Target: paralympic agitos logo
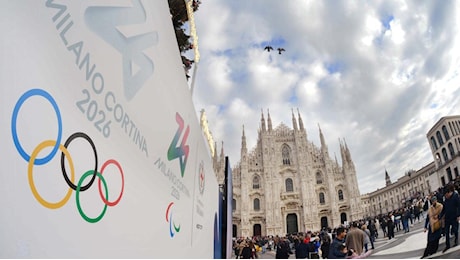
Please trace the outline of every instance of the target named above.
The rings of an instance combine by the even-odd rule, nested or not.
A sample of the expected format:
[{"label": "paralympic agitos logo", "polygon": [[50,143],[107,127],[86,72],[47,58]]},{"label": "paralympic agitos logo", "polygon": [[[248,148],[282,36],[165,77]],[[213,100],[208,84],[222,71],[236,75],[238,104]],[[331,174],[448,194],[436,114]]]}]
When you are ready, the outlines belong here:
[{"label": "paralympic agitos logo", "polygon": [[173,218],[173,210],[171,209],[174,204],[174,202],[170,202],[166,210],[166,222],[170,223],[169,224],[170,237],[173,238],[177,232],[178,233],[179,233],[181,228],[180,225],[176,225]]},{"label": "paralympic agitos logo", "polygon": [[[76,206],[82,218],[91,223],[95,223],[101,220],[105,213],[108,206],[114,206],[119,203],[123,194],[124,186],[124,175],[123,170],[118,161],[111,159],[105,161],[98,172],[98,156],[94,142],[88,135],[82,132],[77,132],[73,134],[67,139],[63,146],[61,143],[63,128],[61,113],[58,105],[52,96],[47,92],[41,89],[31,89],[23,94],[17,101],[12,114],[11,129],[13,141],[16,148],[21,157],[28,163],[28,175],[29,185],[33,195],[38,202],[45,207],[51,209],[56,209],[61,207],[67,203],[71,196],[72,190],[76,190]],[[52,106],[56,114],[57,121],[58,133],[56,140],[46,140],[37,145],[30,155],[24,149],[19,140],[17,128],[17,121],[21,107],[30,98],[35,96],[41,97],[47,100]],[[61,171],[65,181],[69,187],[67,192],[63,199],[57,202],[49,202],[42,197],[36,188],[33,177],[34,166],[46,164],[55,157],[59,149],[61,152]],[[94,166],[83,174],[75,186],[75,170],[73,161],[71,155],[67,149],[72,141],[78,138],[82,138],[88,142],[92,148],[93,153],[95,157],[95,162]],[[101,214],[94,218],[88,217],[82,209],[80,201],[80,193],[89,189],[94,183],[97,175],[99,194],[104,203],[104,207]],[[118,169],[121,175],[122,184],[121,191],[118,197],[115,201],[109,201],[107,183],[103,176],[104,170],[111,164],[115,165]],[[51,152],[46,156],[41,158],[37,158],[40,152],[47,147],[52,147]],[[66,159],[70,170],[70,179],[66,170],[65,163]],[[82,187],[83,181],[90,176],[91,178],[90,182]],[[105,194],[102,193],[101,181],[104,186]]]}]

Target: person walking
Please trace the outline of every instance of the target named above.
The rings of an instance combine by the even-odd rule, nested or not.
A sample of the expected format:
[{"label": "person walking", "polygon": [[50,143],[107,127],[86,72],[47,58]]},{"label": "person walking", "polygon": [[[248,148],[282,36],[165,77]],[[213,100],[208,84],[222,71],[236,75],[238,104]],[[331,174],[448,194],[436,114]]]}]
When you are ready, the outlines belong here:
[{"label": "person walking", "polygon": [[283,239],[280,239],[276,246],[276,253],[275,258],[278,259],[288,259],[290,254],[292,254],[292,253],[290,249],[289,240],[285,238],[281,238]]},{"label": "person walking", "polygon": [[394,229],[395,227],[393,219],[394,218],[392,214],[390,214],[390,215],[387,219],[387,235],[389,240],[390,240],[395,237],[394,233]]},{"label": "person walking", "polygon": [[410,208],[406,207],[403,212],[402,215],[403,226],[404,232],[405,233],[409,232],[409,220],[411,217],[411,213]]},{"label": "person walking", "polygon": [[[458,223],[460,215],[460,199],[459,194],[455,191],[455,187],[452,183],[447,186],[447,190],[445,194],[445,198],[444,202],[443,209],[440,215],[440,219],[444,218],[445,227],[444,229],[444,233],[446,237],[446,243],[445,241],[446,246],[443,252],[447,251],[451,247],[450,242],[450,236],[452,231],[455,238],[454,242],[454,246],[458,246]],[[451,232],[450,227],[453,227]]]},{"label": "person walking", "polygon": [[367,225],[363,224],[361,228],[365,233],[364,240],[364,248],[366,253],[369,249],[369,244],[373,250],[374,248],[374,244],[371,238],[371,234],[369,228],[368,230]]},{"label": "person walking", "polygon": [[303,259],[308,258],[308,246],[304,241],[304,237],[302,236],[296,240],[295,245],[295,258],[298,259]]},{"label": "person walking", "polygon": [[320,250],[321,248],[321,256],[323,259],[327,259],[328,258],[331,244],[331,239],[328,233],[326,231],[325,235],[322,236],[321,241],[321,245]]},{"label": "person walking", "polygon": [[330,247],[329,252],[328,258],[331,259],[345,259],[345,258],[347,254],[347,249],[345,245],[345,237],[347,233],[347,232],[344,227],[341,226],[336,229],[336,235],[333,240]]},{"label": "person walking", "polygon": [[364,245],[364,235],[365,235],[364,231],[360,229],[357,222],[353,222],[351,227],[347,234],[345,242],[347,249],[349,250],[351,249],[359,255],[361,255],[363,251]]},{"label": "person walking", "polygon": [[441,237],[441,220],[439,217],[443,209],[443,205],[437,202],[437,197],[432,195],[431,199],[431,205],[428,210],[426,219],[425,224],[424,232],[428,231],[427,240],[427,245],[424,252],[422,259],[437,252],[439,245],[439,241]]}]

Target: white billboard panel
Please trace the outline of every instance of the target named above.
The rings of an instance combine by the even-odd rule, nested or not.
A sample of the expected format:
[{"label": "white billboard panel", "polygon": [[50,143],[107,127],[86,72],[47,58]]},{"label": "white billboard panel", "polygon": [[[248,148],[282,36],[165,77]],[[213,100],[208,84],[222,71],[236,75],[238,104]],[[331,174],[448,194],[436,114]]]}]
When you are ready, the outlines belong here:
[{"label": "white billboard panel", "polygon": [[215,219],[218,208],[218,186],[186,81],[166,1],[56,1],[2,1],[0,11],[0,27],[2,35],[0,39],[0,156],[2,163],[0,175],[0,204],[2,208],[0,215],[0,258],[7,258],[213,258]]}]

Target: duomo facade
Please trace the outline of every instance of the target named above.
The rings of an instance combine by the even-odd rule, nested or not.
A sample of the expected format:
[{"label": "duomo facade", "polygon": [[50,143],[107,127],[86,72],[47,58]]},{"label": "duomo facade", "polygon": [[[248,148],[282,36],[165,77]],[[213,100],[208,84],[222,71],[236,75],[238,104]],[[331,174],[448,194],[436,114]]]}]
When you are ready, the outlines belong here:
[{"label": "duomo facade", "polygon": [[[341,163],[330,157],[323,133],[319,130],[321,144],[320,148],[308,140],[300,113],[296,117],[292,111],[292,129],[282,123],[273,129],[269,111],[266,120],[262,111],[257,143],[251,151],[248,150],[244,127],[242,131],[241,144],[241,159],[232,169],[233,197],[233,237],[248,236],[282,235],[310,230],[319,230],[323,227],[335,227],[345,222],[360,219],[363,215],[355,167],[349,150],[344,140],[340,142]],[[219,158],[216,151],[213,152],[214,165],[219,183],[223,183],[224,175],[223,171],[225,161],[223,147]]]},{"label": "duomo facade", "polygon": [[[459,167],[460,157],[460,115],[442,117],[427,133],[427,138],[434,160],[418,170],[409,170],[393,184],[385,169],[386,186],[370,193],[360,195],[355,168],[350,152],[345,141],[340,141],[341,164],[336,158],[331,158],[321,129],[319,129],[320,147],[309,141],[300,113],[292,114],[292,128],[282,123],[273,129],[269,112],[266,121],[262,111],[256,146],[249,151],[247,145],[244,127],[242,132],[240,161],[232,169],[233,198],[232,205],[232,237],[246,237],[260,235],[282,235],[310,230],[319,230],[323,227],[336,227],[347,222],[388,213],[405,206],[416,197],[423,197],[450,182],[460,181]],[[201,118],[202,127],[209,144],[215,173],[220,184],[224,184],[225,172],[225,157],[223,148],[218,156],[217,147],[208,128],[204,111],[202,111]]]}]

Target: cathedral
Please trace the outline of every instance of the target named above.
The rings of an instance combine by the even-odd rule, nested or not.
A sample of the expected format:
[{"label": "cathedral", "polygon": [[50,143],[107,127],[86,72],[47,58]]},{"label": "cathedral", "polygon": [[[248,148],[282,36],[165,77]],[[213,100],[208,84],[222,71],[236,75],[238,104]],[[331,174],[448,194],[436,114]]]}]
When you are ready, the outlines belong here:
[{"label": "cathedral", "polygon": [[[337,160],[330,157],[323,133],[319,127],[320,147],[309,141],[299,111],[296,118],[292,110],[292,129],[282,123],[273,129],[269,111],[266,121],[262,110],[257,145],[249,152],[247,147],[244,126],[242,130],[241,145],[241,157],[236,166],[232,167],[233,198],[232,209],[233,237],[242,237],[276,235],[284,235],[311,230],[318,231],[325,227],[333,228],[350,221],[361,219],[364,213],[357,181],[356,170],[349,150],[345,141],[339,140],[340,144],[341,165]],[[224,174],[222,170],[225,161],[223,147],[219,158],[214,147],[213,155],[214,165],[219,183],[223,183]]]}]

